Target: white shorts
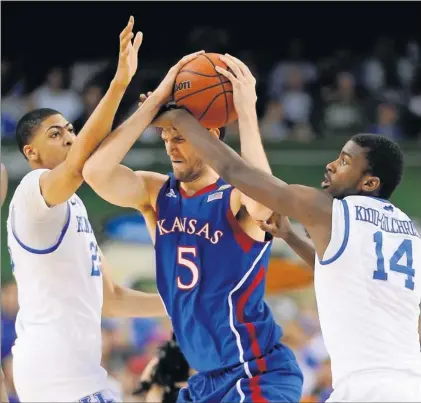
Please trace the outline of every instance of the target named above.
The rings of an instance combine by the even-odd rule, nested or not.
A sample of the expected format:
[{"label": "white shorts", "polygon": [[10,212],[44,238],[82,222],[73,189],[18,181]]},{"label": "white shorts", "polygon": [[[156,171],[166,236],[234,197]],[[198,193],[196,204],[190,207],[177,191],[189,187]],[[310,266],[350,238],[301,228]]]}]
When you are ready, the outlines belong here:
[{"label": "white shorts", "polygon": [[421,376],[417,376],[413,374],[408,374],[401,371],[385,371],[374,373],[374,372],[355,374],[339,382],[337,386],[329,398],[326,402],[414,402],[421,403]]}]

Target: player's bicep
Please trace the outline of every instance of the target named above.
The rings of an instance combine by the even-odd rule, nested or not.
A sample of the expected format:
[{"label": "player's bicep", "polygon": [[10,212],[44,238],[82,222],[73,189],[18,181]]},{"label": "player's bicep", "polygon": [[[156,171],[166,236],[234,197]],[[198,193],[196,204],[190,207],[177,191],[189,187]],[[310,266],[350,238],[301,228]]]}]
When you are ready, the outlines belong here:
[{"label": "player's bicep", "polygon": [[85,175],[85,180],[100,197],[112,204],[122,207],[127,207],[139,209],[143,206],[148,204],[149,200],[148,188],[143,171],[138,171],[136,172],[126,166],[118,165],[112,172],[110,175],[104,178],[89,174]]}]

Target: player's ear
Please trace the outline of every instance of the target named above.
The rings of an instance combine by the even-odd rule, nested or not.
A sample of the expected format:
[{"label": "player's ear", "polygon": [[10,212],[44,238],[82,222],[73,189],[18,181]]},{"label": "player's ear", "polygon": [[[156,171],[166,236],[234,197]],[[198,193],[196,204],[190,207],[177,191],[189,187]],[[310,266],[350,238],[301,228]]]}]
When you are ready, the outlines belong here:
[{"label": "player's ear", "polygon": [[28,160],[29,161],[36,161],[38,158],[38,153],[36,149],[33,146],[29,145],[25,145],[23,148],[23,152],[26,157]]},{"label": "player's ear", "polygon": [[219,138],[220,134],[220,132],[218,128],[214,128],[216,129],[209,129],[209,132],[214,135],[218,138]]},{"label": "player's ear", "polygon": [[380,180],[378,177],[372,176],[367,176],[363,178],[362,189],[365,192],[369,192],[371,193],[378,189],[380,186]]}]

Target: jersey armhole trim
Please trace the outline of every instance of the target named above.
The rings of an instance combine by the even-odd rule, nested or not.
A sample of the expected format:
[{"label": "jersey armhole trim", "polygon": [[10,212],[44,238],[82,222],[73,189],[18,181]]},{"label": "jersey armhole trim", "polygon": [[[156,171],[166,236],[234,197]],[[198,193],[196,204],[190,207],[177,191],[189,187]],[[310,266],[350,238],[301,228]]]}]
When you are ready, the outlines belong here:
[{"label": "jersey armhole trim", "polygon": [[52,246],[46,249],[38,249],[32,248],[22,242],[19,238],[17,234],[15,229],[14,216],[14,212],[12,212],[11,221],[11,227],[13,235],[16,240],[21,247],[25,250],[31,253],[36,254],[49,254],[57,250],[61,243],[68,229],[70,223],[71,213],[71,209],[68,201],[67,204],[67,218],[59,237],[56,243]]},{"label": "jersey armhole trim", "polygon": [[344,222],[345,226],[344,231],[344,237],[341,245],[339,249],[336,254],[332,257],[326,260],[321,260],[318,262],[322,265],[327,265],[332,263],[336,261],[343,253],[346,248],[349,238],[350,221],[348,204],[345,200],[341,200],[342,205],[344,210]]}]

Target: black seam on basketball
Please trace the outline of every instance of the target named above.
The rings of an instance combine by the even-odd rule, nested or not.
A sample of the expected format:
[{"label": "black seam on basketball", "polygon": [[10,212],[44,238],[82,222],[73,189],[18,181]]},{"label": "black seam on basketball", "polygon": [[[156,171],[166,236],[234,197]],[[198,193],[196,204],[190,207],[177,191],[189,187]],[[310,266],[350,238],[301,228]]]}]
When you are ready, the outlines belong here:
[{"label": "black seam on basketball", "polygon": [[[217,83],[201,89],[186,95],[181,97],[177,99],[175,99],[175,102],[179,102],[179,101],[196,94],[204,91],[208,89],[218,87],[216,86],[221,86],[221,83]],[[228,81],[224,82],[227,83]]]},{"label": "black seam on basketball", "polygon": [[221,92],[215,96],[214,97],[208,105],[202,114],[199,118],[199,121],[203,118],[209,109],[212,105],[215,100],[221,95],[224,94],[224,91]]},{"label": "black seam on basketball", "polygon": [[[225,105],[226,113],[226,117],[224,127],[228,121],[229,115],[228,104],[228,100],[226,95],[226,91],[224,85],[224,84],[222,81],[221,75],[218,74],[218,77],[220,81],[222,86],[225,99]],[[210,58],[204,54],[200,56],[202,56],[206,58],[213,66],[216,72],[216,66]]]},{"label": "black seam on basketball", "polygon": [[192,73],[190,74],[206,77],[213,78],[218,77],[218,74],[212,75],[210,75],[198,72],[191,70],[185,69],[187,70],[182,70],[177,74],[186,73]]}]

